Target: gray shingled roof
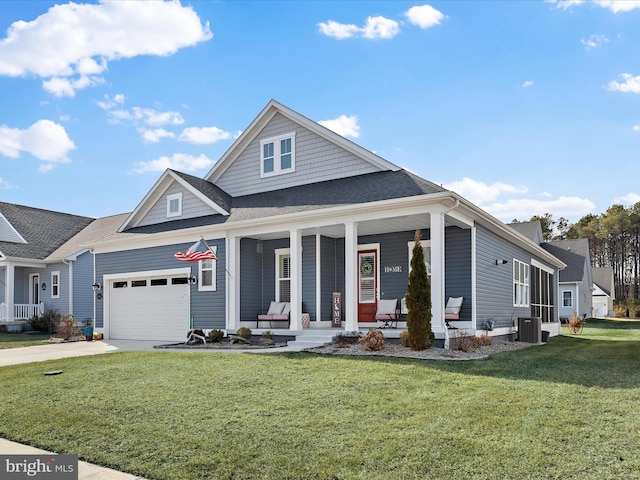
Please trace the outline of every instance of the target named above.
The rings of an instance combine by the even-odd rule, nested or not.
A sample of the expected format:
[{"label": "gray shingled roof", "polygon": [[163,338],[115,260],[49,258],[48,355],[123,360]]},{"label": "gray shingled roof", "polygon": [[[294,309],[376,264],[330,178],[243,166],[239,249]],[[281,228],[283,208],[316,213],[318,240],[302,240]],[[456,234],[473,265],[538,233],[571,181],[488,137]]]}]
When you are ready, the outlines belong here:
[{"label": "gray shingled roof", "polygon": [[174,173],[182,178],[212,201],[228,212],[230,210],[232,202],[232,197],[217,186],[212,183],[197,177],[174,170],[172,170]]},{"label": "gray shingled roof", "polygon": [[598,267],[592,269],[593,282],[608,295],[612,295],[613,275],[613,267]]},{"label": "gray shingled roof", "polygon": [[[443,192],[447,190],[405,170],[397,171],[384,171],[282,189],[232,198],[209,182],[192,177],[195,181],[190,183],[204,193],[216,190],[215,194],[221,196],[221,201],[231,202],[230,216],[214,215],[128,229],[127,233],[152,233],[176,229],[249,220],[340,206],[352,205]],[[186,181],[188,176],[180,174]]]},{"label": "gray shingled roof", "polygon": [[583,279],[585,262],[588,257],[589,248],[587,239],[577,239],[575,240],[560,240],[541,244],[542,247],[557,258],[564,262],[568,266],[564,269],[560,270],[559,279],[560,282],[581,282]]},{"label": "gray shingled roof", "polygon": [[540,223],[537,221],[529,221],[525,222],[514,222],[507,225],[512,228],[525,237],[532,241],[536,241],[536,236],[540,228]]},{"label": "gray shingled roof", "polygon": [[7,257],[13,257],[42,260],[95,220],[85,217],[24,206],[0,202],[0,211],[13,227],[17,230],[27,243],[0,242],[0,252]]}]

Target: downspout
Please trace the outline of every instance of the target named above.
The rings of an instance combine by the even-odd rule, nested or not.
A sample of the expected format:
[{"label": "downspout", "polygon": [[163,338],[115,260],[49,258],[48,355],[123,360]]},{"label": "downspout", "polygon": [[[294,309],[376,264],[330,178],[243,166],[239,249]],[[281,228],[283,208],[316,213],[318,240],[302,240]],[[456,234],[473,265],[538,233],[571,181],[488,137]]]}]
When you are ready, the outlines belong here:
[{"label": "downspout", "polygon": [[68,266],[69,276],[69,307],[68,305],[69,314],[73,316],[74,311],[73,308],[73,298],[74,294],[73,283],[73,262],[64,258],[62,263]]},{"label": "downspout", "polygon": [[[443,312],[440,319],[442,328],[444,332],[444,348],[449,350],[450,346],[450,341],[449,334],[444,317],[444,312]],[[447,210],[442,212],[443,218],[443,228],[444,226],[444,216],[448,213],[456,208],[460,205],[460,201],[457,197],[455,204]],[[443,251],[443,262],[446,270],[446,263],[444,260],[446,256],[445,252]],[[446,288],[445,279],[443,278],[443,295]],[[443,250],[447,250],[446,249],[446,240],[443,244]],[[445,305],[443,297],[442,301],[442,305]]]}]

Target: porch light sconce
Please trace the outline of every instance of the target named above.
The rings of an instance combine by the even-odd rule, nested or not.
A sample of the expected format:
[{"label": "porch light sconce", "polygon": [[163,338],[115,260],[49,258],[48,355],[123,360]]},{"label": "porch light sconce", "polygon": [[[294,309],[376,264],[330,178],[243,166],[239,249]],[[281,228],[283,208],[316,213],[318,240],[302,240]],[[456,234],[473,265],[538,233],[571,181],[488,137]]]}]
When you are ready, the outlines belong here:
[{"label": "porch light sconce", "polygon": [[197,283],[197,278],[196,276],[193,276],[189,277],[189,283],[192,285],[196,285]]},{"label": "porch light sconce", "polygon": [[42,283],[42,287],[41,285],[42,291],[44,291],[46,290],[46,283]]},{"label": "porch light sconce", "polygon": [[503,265],[508,263],[508,260],[497,260],[495,261],[496,265]]},{"label": "porch light sconce", "polygon": [[101,284],[97,282],[93,284],[92,283],[92,288],[94,292],[100,291],[101,289]]}]

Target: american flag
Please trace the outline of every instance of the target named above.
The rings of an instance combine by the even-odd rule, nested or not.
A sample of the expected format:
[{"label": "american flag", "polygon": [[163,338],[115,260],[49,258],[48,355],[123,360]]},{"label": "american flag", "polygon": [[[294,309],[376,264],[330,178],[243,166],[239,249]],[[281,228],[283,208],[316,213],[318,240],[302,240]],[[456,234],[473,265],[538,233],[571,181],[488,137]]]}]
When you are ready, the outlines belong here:
[{"label": "american flag", "polygon": [[193,262],[203,260],[218,260],[215,254],[210,248],[203,240],[200,240],[187,249],[185,253],[179,252],[175,253],[174,256],[177,259],[185,261]]}]

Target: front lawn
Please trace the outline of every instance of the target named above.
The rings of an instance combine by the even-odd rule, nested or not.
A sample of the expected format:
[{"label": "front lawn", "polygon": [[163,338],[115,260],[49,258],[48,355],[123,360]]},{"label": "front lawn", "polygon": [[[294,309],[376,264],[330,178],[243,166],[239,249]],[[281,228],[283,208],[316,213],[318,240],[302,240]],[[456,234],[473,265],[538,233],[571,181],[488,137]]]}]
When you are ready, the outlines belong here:
[{"label": "front lawn", "polygon": [[38,332],[18,333],[6,333],[2,332],[0,335],[0,349],[12,348],[28,346],[41,345],[43,344],[43,340],[49,339],[52,335]]},{"label": "front lawn", "polygon": [[[493,356],[490,360],[471,362],[444,362],[382,357],[341,357],[309,354],[253,354],[138,352],[119,353],[0,368],[1,437],[59,452],[78,454],[82,459],[153,479],[343,479],[438,478],[511,479],[534,478],[637,478],[640,470],[640,344],[636,333],[623,340],[620,330],[636,331],[640,323],[626,322],[621,329],[614,322],[592,323],[581,334],[552,338],[548,344]],[[55,369],[64,370],[60,376],[43,376],[43,372]]]}]

